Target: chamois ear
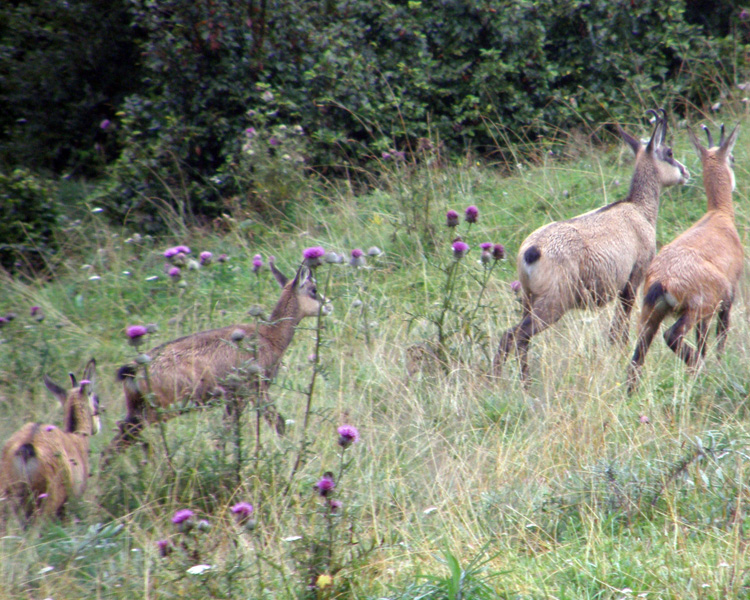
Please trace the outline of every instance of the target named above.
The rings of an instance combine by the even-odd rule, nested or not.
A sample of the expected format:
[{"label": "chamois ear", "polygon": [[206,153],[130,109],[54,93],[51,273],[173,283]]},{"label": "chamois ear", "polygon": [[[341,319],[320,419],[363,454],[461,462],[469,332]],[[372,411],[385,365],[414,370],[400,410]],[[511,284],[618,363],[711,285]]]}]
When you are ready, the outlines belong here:
[{"label": "chamois ear", "polygon": [[733,131],[729,135],[723,142],[720,147],[719,151],[720,155],[725,156],[731,153],[736,142],[739,132],[740,126],[738,122]]},{"label": "chamois ear", "polygon": [[692,129],[688,125],[687,129],[689,138],[695,149],[700,159],[703,160],[706,152],[706,148],[702,145],[695,134]]},{"label": "chamois ear", "polygon": [[661,118],[657,112],[650,108],[646,113],[653,113],[656,118],[656,122],[655,127],[646,149],[647,152],[652,152],[659,148],[666,136],[666,121]]},{"label": "chamois ear", "polygon": [[54,382],[46,375],[44,375],[43,378],[44,383],[48,390],[64,405],[67,398],[67,393],[64,389]]},{"label": "chamois ear", "polygon": [[618,125],[618,130],[619,134],[624,141],[630,146],[634,154],[637,155],[638,151],[641,149],[641,145],[640,141],[631,136],[626,132]]},{"label": "chamois ear", "polygon": [[92,385],[95,383],[96,375],[96,362],[93,357],[87,364],[84,371],[83,375],[83,379],[90,381]]},{"label": "chamois ear", "polygon": [[292,283],[292,289],[295,290],[303,283],[309,278],[310,274],[309,268],[303,265],[301,265],[298,270]]},{"label": "chamois ear", "polygon": [[269,267],[278,283],[282,288],[287,284],[288,278],[276,267],[275,260],[275,256],[269,256]]}]

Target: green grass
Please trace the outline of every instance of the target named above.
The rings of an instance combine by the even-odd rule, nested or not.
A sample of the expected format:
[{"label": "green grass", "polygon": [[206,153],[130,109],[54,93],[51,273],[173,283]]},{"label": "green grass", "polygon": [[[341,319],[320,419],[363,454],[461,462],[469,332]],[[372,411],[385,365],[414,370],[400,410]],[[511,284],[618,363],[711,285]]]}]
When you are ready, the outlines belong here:
[{"label": "green grass", "polygon": [[[458,360],[445,372],[426,364],[423,371],[408,377],[405,364],[408,347],[434,339],[434,328],[425,317],[440,300],[451,235],[442,224],[446,209],[478,205],[481,219],[465,236],[472,248],[463,273],[479,273],[477,244],[486,240],[505,243],[509,258],[493,272],[478,319],[494,350],[503,330],[518,321],[520,308],[507,284],[515,278],[514,255],[523,239],[539,225],[582,212],[626,195],[632,164],[628,149],[620,145],[517,168],[511,177],[470,161],[442,169],[392,167],[370,191],[356,195],[346,187],[332,188],[298,211],[300,221],[285,228],[247,231],[231,224],[222,234],[194,230],[188,239],[133,242],[132,233],[113,228],[81,198],[84,219],[61,236],[64,249],[54,281],[2,280],[0,315],[14,310],[19,317],[0,331],[0,437],[4,439],[28,420],[59,423],[59,409],[40,383],[43,372],[60,381],[94,355],[98,362],[98,390],[104,409],[102,434],[92,440],[93,476],[84,497],[71,503],[62,523],[38,523],[25,530],[12,518],[0,542],[0,596],[11,598],[261,598],[740,598],[748,596],[749,471],[748,279],[743,278],[724,361],[718,364],[711,346],[705,368],[693,379],[658,337],[647,357],[641,391],[627,399],[622,386],[632,347],[614,348],[604,341],[612,310],[573,313],[531,342],[531,391],[521,389],[514,359],[496,384],[483,378],[489,367],[477,345],[459,334],[451,340]],[[363,276],[347,266],[332,266],[329,289],[335,312],[323,320],[323,345],[304,462],[290,481],[290,473],[301,444],[305,397],[297,391],[311,380],[314,319],[302,323],[271,394],[291,425],[281,440],[262,424],[262,453],[254,455],[254,413],[246,413],[242,439],[250,454],[237,484],[232,441],[223,428],[221,409],[195,411],[165,423],[171,467],[157,426],[147,429],[148,454],[134,446],[102,472],[98,460],[124,410],[122,392],[113,376],[118,366],[134,357],[123,332],[130,323],[158,323],[151,345],[205,328],[250,320],[247,310],[257,302],[269,310],[279,294],[270,272],[251,273],[251,256],[275,254],[284,272],[292,273],[304,248],[316,244],[343,253],[375,245],[386,251]],[[683,130],[675,138],[675,155],[694,175],[689,185],[663,194],[658,231],[659,244],[666,243],[704,212],[699,163]],[[175,241],[232,258],[186,275],[187,287],[179,288],[164,275],[161,252]],[[344,506],[331,518],[312,486],[324,472],[340,470],[336,427],[344,422],[358,426],[362,440],[345,451],[348,464],[335,496]],[[737,187],[734,197],[741,239],[747,238],[750,137],[741,135],[735,150]],[[211,523],[207,532],[178,534],[170,517],[184,507]],[[227,508],[239,500],[254,503],[256,526],[250,532],[235,524]],[[335,553],[332,587],[308,588],[330,547]],[[465,276],[456,291],[458,306],[473,306],[479,286]],[[359,295],[367,301],[370,345],[366,345],[360,308],[351,304]],[[161,558],[154,542],[170,538],[176,551]],[[30,305],[40,305],[47,317],[40,323],[28,316]],[[201,575],[186,572],[199,563],[213,566]]]}]

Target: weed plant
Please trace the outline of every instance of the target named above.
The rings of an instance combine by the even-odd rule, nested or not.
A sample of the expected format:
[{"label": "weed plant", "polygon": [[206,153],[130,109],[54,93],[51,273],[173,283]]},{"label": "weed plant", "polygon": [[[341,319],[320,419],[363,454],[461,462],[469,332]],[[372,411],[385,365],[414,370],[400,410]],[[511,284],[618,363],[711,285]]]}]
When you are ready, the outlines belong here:
[{"label": "weed plant", "polygon": [[[263,230],[241,227],[243,215],[228,215],[218,231],[194,230],[166,241],[109,228],[82,196],[86,216],[60,240],[59,267],[53,279],[0,276],[0,434],[4,440],[26,421],[59,422],[59,410],[39,382],[43,371],[55,378],[97,357],[104,431],[92,441],[93,477],[83,498],[69,502],[65,521],[36,522],[26,530],[12,517],[0,537],[0,598],[356,598],[360,599],[473,598],[745,598],[750,591],[748,488],[750,477],[748,279],[743,277],[723,363],[709,346],[707,364],[693,377],[658,338],[649,355],[638,394],[628,399],[622,385],[632,349],[604,343],[613,307],[594,312],[572,312],[538,338],[529,355],[536,378],[525,392],[512,361],[500,381],[487,382],[484,356],[521,310],[510,287],[516,272],[504,261],[482,263],[481,242],[502,241],[511,257],[534,228],[623,197],[631,168],[628,149],[615,146],[582,150],[566,160],[542,152],[536,165],[522,163],[508,176],[468,158],[458,164],[403,164],[378,176],[383,185],[357,194],[348,185],[330,186],[325,199],[295,206],[296,223]],[[279,437],[256,418],[263,407],[251,404],[227,429],[221,406],[191,410],[143,433],[149,452],[132,447],[103,469],[100,455],[125,411],[115,370],[134,356],[123,332],[132,324],[156,324],[147,342],[152,346],[203,329],[262,317],[245,313],[259,303],[266,314],[279,292],[264,265],[255,268],[253,258],[274,255],[284,271],[296,269],[307,247],[354,259],[351,249],[382,248],[355,267],[342,258],[316,267],[319,286],[335,309],[299,330],[269,391],[280,412],[288,417],[286,437]],[[691,224],[706,209],[699,165],[682,130],[675,131],[674,155],[694,173],[690,185],[664,194],[657,238],[662,245]],[[741,135],[735,148],[736,216],[741,237],[747,242],[750,137]],[[213,262],[182,271],[178,282],[164,272],[163,250],[169,242],[213,253]],[[449,367],[408,372],[408,348],[437,341],[441,324]],[[443,216],[454,206],[481,207],[479,222],[458,224],[469,251],[459,258]],[[423,218],[408,204],[412,187],[430,191],[430,210],[419,228],[404,219]],[[356,424],[361,439],[344,448],[337,442],[342,426]]]}]

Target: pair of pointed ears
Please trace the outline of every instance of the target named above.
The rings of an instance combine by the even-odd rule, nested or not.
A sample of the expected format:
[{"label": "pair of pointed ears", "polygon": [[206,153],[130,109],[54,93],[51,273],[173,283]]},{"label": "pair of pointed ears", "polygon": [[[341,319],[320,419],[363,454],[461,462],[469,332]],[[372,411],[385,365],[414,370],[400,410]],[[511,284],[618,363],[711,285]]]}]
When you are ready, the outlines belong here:
[{"label": "pair of pointed ears", "polygon": [[[79,383],[74,373],[69,373],[73,389],[80,386],[81,393],[89,393],[93,387],[96,373],[96,361],[92,358],[87,365],[84,371],[83,378]],[[64,405],[67,398],[67,391],[52,380],[45,374],[43,378],[44,383],[48,390]]]},{"label": "pair of pointed ears", "polygon": [[[653,114],[655,118],[655,125],[650,139],[646,147],[646,152],[652,152],[657,149],[665,142],[667,130],[667,114],[665,108],[658,108],[658,111],[653,109],[648,109],[646,114]],[[641,141],[633,137],[626,132],[618,125],[618,132],[623,139],[631,148],[635,155],[642,147]]]},{"label": "pair of pointed ears", "polygon": [[725,128],[723,123],[720,128],[720,137],[718,145],[714,145],[714,141],[709,129],[706,125],[702,125],[703,130],[706,132],[708,144],[708,147],[704,147],[700,142],[692,129],[688,125],[688,134],[690,139],[700,158],[704,157],[709,149],[718,147],[717,155],[724,156],[731,154],[739,133],[740,125],[738,123],[728,137],[725,138]]},{"label": "pair of pointed ears", "polygon": [[[292,289],[296,289],[300,285],[312,277],[311,271],[306,265],[301,265],[298,269],[292,282]],[[269,266],[280,287],[284,288],[290,280],[276,267],[275,261],[275,257],[271,256],[269,259]]]}]

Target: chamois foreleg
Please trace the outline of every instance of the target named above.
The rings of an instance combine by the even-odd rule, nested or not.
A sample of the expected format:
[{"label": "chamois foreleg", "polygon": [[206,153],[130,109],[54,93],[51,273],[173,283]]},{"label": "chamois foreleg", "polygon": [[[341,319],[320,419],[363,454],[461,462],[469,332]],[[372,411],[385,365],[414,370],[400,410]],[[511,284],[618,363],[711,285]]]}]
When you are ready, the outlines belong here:
[{"label": "chamois foreleg", "polygon": [[718,312],[717,327],[716,331],[717,335],[717,359],[721,360],[723,356],[730,322],[730,312],[732,305],[731,299],[722,302]]},{"label": "chamois foreleg", "polygon": [[635,301],[635,287],[630,280],[618,293],[618,304],[616,305],[615,312],[611,325],[609,335],[609,339],[611,343],[627,344],[629,337],[629,323],[630,317]]},{"label": "chamois foreleg", "polygon": [[635,350],[628,369],[627,380],[627,390],[628,394],[632,394],[637,386],[640,378],[640,372],[647,353],[655,335],[669,310],[667,303],[657,303],[653,305],[644,304],[640,320],[638,336]]},{"label": "chamois foreleg", "polygon": [[678,356],[683,360],[690,369],[694,369],[700,359],[700,355],[698,351],[691,348],[685,343],[685,335],[692,327],[695,321],[693,314],[690,310],[686,310],[677,320],[672,327],[667,330],[664,334],[664,338],[669,348]]}]

